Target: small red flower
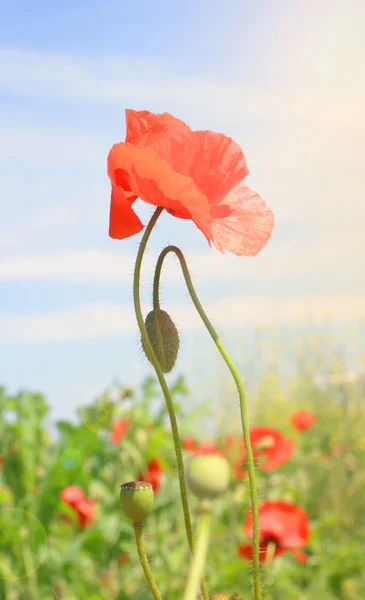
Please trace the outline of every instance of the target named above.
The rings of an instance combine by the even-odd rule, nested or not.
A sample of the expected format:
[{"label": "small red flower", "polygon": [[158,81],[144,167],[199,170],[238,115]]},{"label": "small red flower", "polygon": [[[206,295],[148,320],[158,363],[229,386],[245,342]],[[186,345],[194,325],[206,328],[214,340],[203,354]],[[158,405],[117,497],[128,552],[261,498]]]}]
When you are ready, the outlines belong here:
[{"label": "small red flower", "polygon": [[237,255],[254,256],[265,246],[270,237],[274,223],[273,215],[258,194],[240,182],[249,174],[241,147],[230,138],[210,131],[192,131],[185,123],[169,114],[154,114],[148,111],[126,110],[126,141],[113,145],[108,157],[108,173],[112,186],[109,235],[113,238],[122,239],[132,236],[143,229],[143,225],[131,207],[138,197],[149,204],[162,207],[175,217],[192,220],[202,232],[210,244],[214,244],[219,251],[227,250]]},{"label": "small red flower", "polygon": [[85,499],[85,495],[83,491],[79,488],[75,486],[68,486],[62,490],[61,495],[61,500],[67,504],[74,508],[77,504]]},{"label": "small red flower", "polygon": [[94,503],[86,499],[82,500],[74,507],[78,517],[78,523],[81,528],[85,528],[88,524],[92,522],[94,518]]},{"label": "small red flower", "polygon": [[127,421],[123,419],[118,419],[120,420],[113,421],[111,424],[112,432],[110,436],[112,443],[116,445],[120,443],[120,442],[127,432],[128,428],[128,423]]},{"label": "small red flower", "polygon": [[[292,455],[294,448],[294,444],[293,440],[288,439],[283,436],[280,431],[270,427],[264,426],[258,426],[250,429],[250,437],[253,454],[255,460],[263,459],[260,464],[262,471],[269,471],[276,468],[289,460]],[[241,441],[241,452],[240,456],[236,458],[234,468],[234,473],[237,478],[246,478],[246,470],[244,466],[244,462],[246,458],[246,452],[243,438]]]},{"label": "small red flower", "polygon": [[1,454],[0,456],[0,468],[1,468],[4,462],[4,458]]},{"label": "small red flower", "polygon": [[144,473],[142,473],[137,477],[137,481],[144,481],[152,484],[153,491],[155,493],[159,492],[160,484],[163,472],[161,468],[160,464],[157,459],[153,459],[148,462],[147,467]]},{"label": "small red flower", "polygon": [[291,423],[296,429],[300,431],[305,430],[309,428],[313,425],[315,421],[315,417],[312,413],[303,411],[295,412],[291,417]]},{"label": "small red flower", "polygon": [[215,442],[211,441],[207,441],[196,443],[194,439],[190,436],[186,436],[183,441],[183,447],[188,450],[195,454],[223,454],[216,446]]},{"label": "small red flower", "polygon": [[68,486],[62,490],[61,495],[61,500],[67,504],[72,507],[77,514],[79,526],[83,528],[93,520],[94,516],[94,505],[92,501],[87,500],[83,491],[79,488],[75,486]]},{"label": "small red flower", "polygon": [[122,565],[127,563],[129,559],[129,556],[127,552],[123,552],[119,555],[118,559],[118,563]]},{"label": "small red flower", "polygon": [[[260,561],[265,561],[267,550],[270,543],[275,544],[274,557],[276,557],[287,551],[292,552],[299,562],[305,562],[308,557],[299,549],[307,544],[309,537],[309,522],[308,517],[304,510],[297,505],[281,501],[270,501],[259,504],[259,523],[260,545]],[[238,546],[238,553],[248,560],[252,560],[252,544],[245,543]],[[244,526],[244,530],[247,536],[252,537],[253,533],[252,522],[252,512],[250,508],[247,514]]]}]

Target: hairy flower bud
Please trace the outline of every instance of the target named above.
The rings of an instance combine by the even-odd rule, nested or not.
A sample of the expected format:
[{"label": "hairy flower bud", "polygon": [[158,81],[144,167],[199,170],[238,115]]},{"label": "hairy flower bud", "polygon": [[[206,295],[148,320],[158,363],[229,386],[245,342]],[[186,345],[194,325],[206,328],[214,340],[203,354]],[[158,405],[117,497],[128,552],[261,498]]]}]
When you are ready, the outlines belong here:
[{"label": "hairy flower bud", "polygon": [[[167,312],[158,308],[151,311],[146,317],[145,324],[150,342],[163,372],[167,373],[171,372],[175,365],[177,358],[179,347],[179,336],[175,325]],[[145,346],[142,339],[142,347],[148,359],[149,359]]]},{"label": "hairy flower bud", "polygon": [[141,525],[145,519],[152,510],[153,506],[154,496],[153,489],[151,484],[143,481],[134,481],[123,484],[121,487],[120,494],[120,501],[121,507],[125,515],[132,520],[134,524]]},{"label": "hairy flower bud", "polygon": [[195,456],[189,460],[187,468],[187,482],[193,494],[201,499],[214,499],[223,493],[229,485],[230,471],[229,463],[225,457],[219,454],[205,454]]}]

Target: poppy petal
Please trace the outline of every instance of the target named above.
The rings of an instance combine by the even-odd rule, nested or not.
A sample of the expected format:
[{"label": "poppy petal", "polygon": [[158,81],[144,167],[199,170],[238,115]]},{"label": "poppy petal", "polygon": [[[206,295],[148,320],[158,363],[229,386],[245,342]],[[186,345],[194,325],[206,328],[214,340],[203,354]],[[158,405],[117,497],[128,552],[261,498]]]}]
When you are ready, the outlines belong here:
[{"label": "poppy petal", "polygon": [[238,554],[244,558],[249,561],[253,561],[253,548],[252,544],[247,543],[243,543],[238,546]]},{"label": "poppy petal", "polygon": [[[169,161],[162,159],[156,151],[150,147],[136,147],[129,143],[120,143],[113,146],[108,157],[108,173],[112,183],[118,184],[119,189],[124,181],[123,191],[134,199],[138,197],[150,204],[163,207],[173,212],[184,211],[206,235],[210,235],[210,224],[211,218],[207,199],[198,189],[191,178],[178,174],[171,165],[179,161],[179,153],[184,141],[178,138],[163,138],[158,150],[163,149],[163,154],[169,157]],[[122,173],[123,182],[119,181]]]},{"label": "poppy petal", "polygon": [[297,561],[301,563],[305,563],[306,562],[308,557],[307,556],[304,552],[296,548],[296,549],[291,550],[291,551],[297,560]]},{"label": "poppy petal", "polygon": [[218,250],[222,252],[226,250],[240,256],[255,256],[267,243],[271,235],[274,224],[274,219],[272,211],[266,207],[264,200],[255,192],[245,185],[238,185],[226,196],[221,204],[216,207],[212,225],[212,241]]},{"label": "poppy petal", "polygon": [[182,121],[174,117],[168,113],[159,114],[155,114],[146,110],[141,111],[137,111],[130,109],[126,109],[126,142],[136,145],[141,145],[145,146],[150,145],[157,141],[162,137],[178,136],[191,133],[190,128]]},{"label": "poppy petal", "polygon": [[271,448],[266,450],[265,454],[267,458],[264,462],[261,463],[261,469],[264,471],[268,471],[274,469],[288,461],[291,457],[293,453],[294,449],[294,440],[284,438],[276,442],[272,449]]},{"label": "poppy petal", "polygon": [[109,232],[109,236],[114,239],[123,239],[134,235],[143,229],[143,225],[131,206],[131,202],[127,199],[125,195],[116,184],[112,183],[112,189],[110,209]]},{"label": "poppy petal", "polygon": [[246,163],[245,157],[240,146],[229,137],[210,131],[194,131],[192,134],[192,148],[188,148],[190,156],[190,164],[188,172],[180,171],[191,176],[199,190],[206,196],[211,207],[217,206],[237,184],[239,184],[249,172]]}]

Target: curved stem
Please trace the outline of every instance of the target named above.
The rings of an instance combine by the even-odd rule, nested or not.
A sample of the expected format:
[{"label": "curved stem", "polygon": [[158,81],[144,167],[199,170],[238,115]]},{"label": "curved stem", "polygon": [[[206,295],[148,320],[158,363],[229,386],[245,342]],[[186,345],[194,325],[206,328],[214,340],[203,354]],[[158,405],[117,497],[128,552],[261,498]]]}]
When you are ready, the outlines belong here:
[{"label": "curved stem", "polygon": [[158,306],[159,298],[159,285],[163,261],[170,251],[176,255],[180,263],[185,281],[190,295],[194,305],[208,331],[220,353],[227,365],[235,381],[239,395],[242,427],[247,456],[247,465],[249,478],[252,509],[253,525],[253,572],[255,600],[261,600],[260,573],[259,536],[258,501],[254,462],[249,432],[248,419],[247,402],[243,383],[239,374],[233,362],[214,328],[207,316],[195,292],[185,258],[181,250],[175,246],[167,246],[158,257],[155,272],[153,297]]},{"label": "curved stem", "polygon": [[190,569],[183,600],[195,600],[197,596],[205,565],[208,549],[210,533],[210,529],[211,509],[205,509],[200,512],[197,523],[196,530],[196,543],[195,550]]},{"label": "curved stem", "polygon": [[134,525],[135,536],[138,552],[143,570],[150,590],[155,600],[162,600],[161,596],[158,589],[153,577],[148,561],[145,548],[144,537],[144,530],[143,526],[138,525]]},{"label": "curved stem", "polygon": [[[180,490],[186,532],[189,546],[192,553],[194,548],[193,532],[188,501],[183,459],[177,422],[172,399],[165,378],[155,354],[148,336],[142,313],[140,299],[140,277],[142,261],[145,249],[152,230],[163,209],[159,206],[155,211],[150,221],[147,225],[138,250],[134,271],[133,292],[134,304],[137,321],[140,331],[146,353],[155,370],[159,382],[165,399],[171,425],[176,457]],[[203,580],[202,587],[202,592],[204,600],[210,600],[205,582]]]}]

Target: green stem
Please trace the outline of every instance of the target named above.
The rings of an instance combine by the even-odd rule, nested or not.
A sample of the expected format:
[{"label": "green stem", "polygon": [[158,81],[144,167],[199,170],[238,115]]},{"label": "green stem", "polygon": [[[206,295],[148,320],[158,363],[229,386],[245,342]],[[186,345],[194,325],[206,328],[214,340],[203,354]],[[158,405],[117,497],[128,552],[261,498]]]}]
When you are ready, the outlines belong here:
[{"label": "green stem", "polygon": [[31,551],[27,543],[24,543],[23,550],[23,558],[26,575],[24,582],[26,582],[26,588],[28,593],[28,597],[30,600],[34,600],[38,597],[38,593],[37,580],[35,574],[36,568],[35,570]]},{"label": "green stem", "polygon": [[233,362],[214,328],[207,316],[198,298],[192,283],[186,260],[181,250],[175,246],[167,246],[160,254],[156,265],[154,283],[153,295],[155,306],[159,305],[159,285],[163,261],[170,251],[176,255],[180,263],[185,281],[190,295],[194,305],[216,346],[227,365],[233,377],[237,387],[240,401],[241,421],[247,456],[247,465],[249,478],[252,509],[253,525],[253,568],[254,594],[255,600],[261,600],[260,571],[259,536],[258,501],[253,454],[250,439],[248,420],[247,402],[243,383],[239,374]]},{"label": "green stem", "polygon": [[205,565],[208,549],[210,533],[210,529],[211,509],[205,509],[200,511],[198,518],[196,529],[196,543],[195,550],[190,569],[183,600],[196,600]]},{"label": "green stem", "polygon": [[[147,225],[138,250],[134,272],[133,294],[135,311],[137,320],[146,353],[155,370],[159,382],[165,399],[170,421],[174,443],[178,474],[181,498],[186,532],[190,549],[193,554],[194,547],[193,532],[191,521],[185,478],[184,466],[177,422],[172,399],[165,378],[155,354],[148,336],[142,313],[140,299],[140,277],[142,261],[145,249],[152,230],[163,209],[159,206],[155,211],[150,221]],[[204,600],[209,600],[209,597],[205,581],[202,582],[202,592]]]},{"label": "green stem", "polygon": [[139,556],[144,573],[150,590],[155,600],[162,600],[161,596],[155,582],[149,565],[146,553],[144,539],[144,530],[143,526],[138,525],[134,525],[135,537]]}]

